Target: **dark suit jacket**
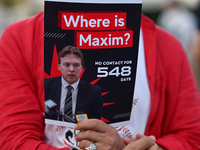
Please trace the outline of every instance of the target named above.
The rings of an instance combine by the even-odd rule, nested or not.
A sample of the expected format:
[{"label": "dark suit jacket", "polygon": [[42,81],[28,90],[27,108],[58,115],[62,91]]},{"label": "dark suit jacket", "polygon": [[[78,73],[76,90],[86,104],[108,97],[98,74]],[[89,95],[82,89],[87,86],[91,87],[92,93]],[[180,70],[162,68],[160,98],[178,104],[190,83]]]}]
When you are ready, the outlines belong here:
[{"label": "dark suit jacket", "polygon": [[[78,87],[78,91],[76,107],[75,114],[79,111],[81,111],[87,114],[88,116],[88,118],[95,118],[100,119],[102,114],[103,104],[103,100],[100,87],[95,85],[92,85],[82,80],[80,80]],[[61,77],[57,77],[53,78],[45,79],[45,101],[49,99],[53,100],[58,106],[58,110],[60,109],[60,105],[61,87]],[[46,118],[53,119],[57,120],[57,115],[54,115],[50,116],[46,114]]]}]

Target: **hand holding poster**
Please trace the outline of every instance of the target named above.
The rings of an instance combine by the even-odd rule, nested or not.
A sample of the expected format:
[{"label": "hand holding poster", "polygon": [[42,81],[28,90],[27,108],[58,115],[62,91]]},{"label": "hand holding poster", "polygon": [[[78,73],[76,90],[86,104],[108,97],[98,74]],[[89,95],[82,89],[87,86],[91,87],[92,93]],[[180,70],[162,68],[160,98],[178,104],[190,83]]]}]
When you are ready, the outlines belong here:
[{"label": "hand holding poster", "polygon": [[[87,0],[78,1],[62,0],[46,0],[45,5],[45,12],[44,55],[44,59],[45,83],[45,101],[51,100],[56,104],[53,108],[47,107],[51,111],[61,112],[65,115],[65,107],[69,107],[65,103],[66,96],[69,90],[63,85],[72,85],[73,88],[71,94],[72,99],[70,103],[71,117],[73,120],[79,110],[87,114],[89,118],[98,118],[109,124],[116,126],[127,124],[130,118],[133,100],[133,94],[135,81],[137,62],[140,27],[141,7],[141,0],[121,1],[97,1],[95,2]],[[63,116],[55,113],[46,113],[46,123],[73,127],[75,123],[69,123],[72,121],[66,121]],[[74,57],[74,52],[67,53],[61,56],[63,49],[74,49],[79,54]],[[68,74],[64,66],[71,66],[71,74]],[[75,58],[70,61],[73,57]]]}]

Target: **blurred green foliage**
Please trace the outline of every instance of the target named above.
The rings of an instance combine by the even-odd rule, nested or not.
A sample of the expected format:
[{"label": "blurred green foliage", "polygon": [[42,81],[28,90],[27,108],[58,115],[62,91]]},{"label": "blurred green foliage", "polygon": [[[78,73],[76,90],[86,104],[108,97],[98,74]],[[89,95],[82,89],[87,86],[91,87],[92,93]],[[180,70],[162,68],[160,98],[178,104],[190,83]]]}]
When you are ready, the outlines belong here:
[{"label": "blurred green foliage", "polygon": [[26,0],[0,0],[0,5],[4,5],[9,7],[23,2]]}]

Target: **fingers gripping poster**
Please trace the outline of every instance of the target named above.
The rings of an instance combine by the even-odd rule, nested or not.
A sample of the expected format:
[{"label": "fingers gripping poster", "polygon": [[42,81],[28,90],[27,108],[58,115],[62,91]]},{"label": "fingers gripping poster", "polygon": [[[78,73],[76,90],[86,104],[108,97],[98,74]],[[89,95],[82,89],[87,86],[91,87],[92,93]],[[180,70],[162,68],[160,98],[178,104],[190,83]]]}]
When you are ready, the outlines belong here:
[{"label": "fingers gripping poster", "polygon": [[89,119],[93,118],[100,119],[105,122],[114,126],[127,124],[130,118],[133,99],[137,62],[139,39],[142,0],[66,0],[45,0],[44,42],[44,66],[45,88],[45,109],[46,123],[52,124],[73,126],[77,121],[75,116],[80,112],[86,114]]}]

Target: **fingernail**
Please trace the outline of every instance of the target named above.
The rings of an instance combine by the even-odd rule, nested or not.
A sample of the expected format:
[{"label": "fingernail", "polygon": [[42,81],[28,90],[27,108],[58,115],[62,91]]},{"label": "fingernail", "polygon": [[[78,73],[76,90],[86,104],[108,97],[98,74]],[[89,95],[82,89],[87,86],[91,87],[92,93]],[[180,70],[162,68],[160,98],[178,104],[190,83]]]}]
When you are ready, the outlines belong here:
[{"label": "fingernail", "polygon": [[76,130],[78,127],[77,123],[74,127]]},{"label": "fingernail", "polygon": [[150,136],[150,137],[153,141],[157,141],[156,140],[155,136]]}]

